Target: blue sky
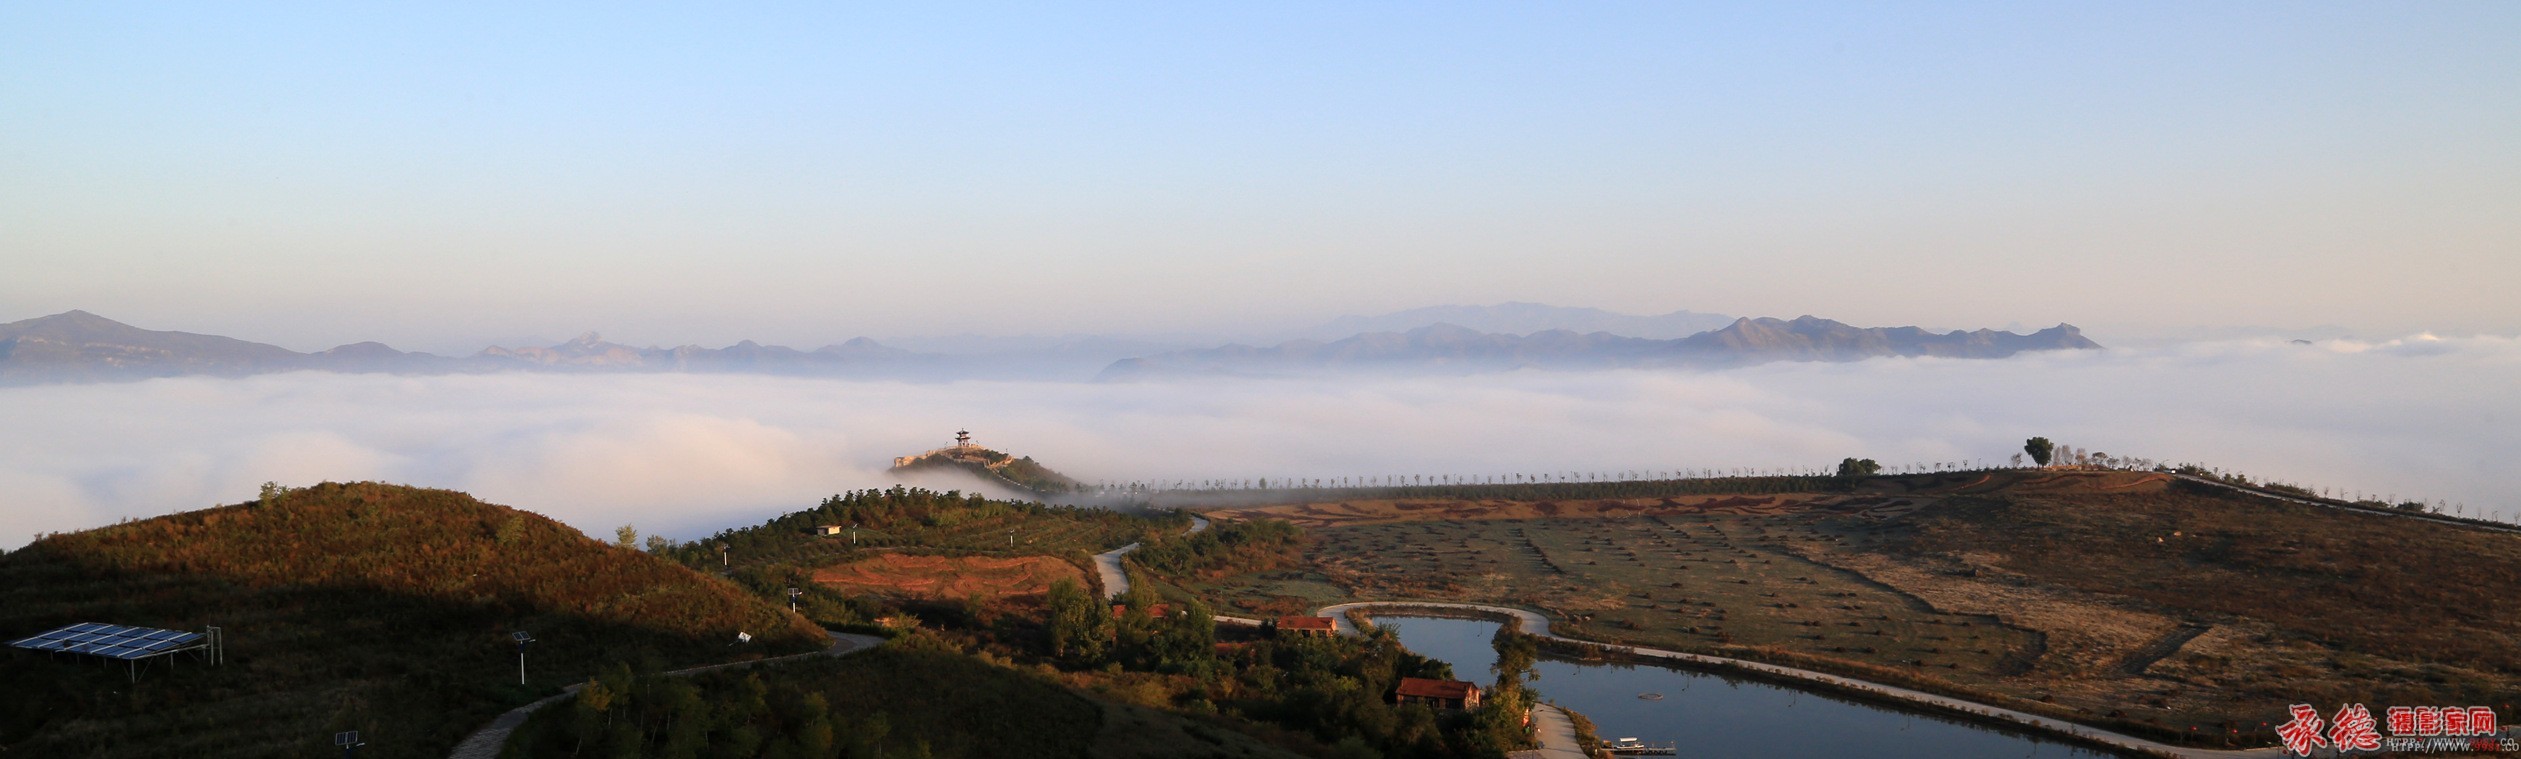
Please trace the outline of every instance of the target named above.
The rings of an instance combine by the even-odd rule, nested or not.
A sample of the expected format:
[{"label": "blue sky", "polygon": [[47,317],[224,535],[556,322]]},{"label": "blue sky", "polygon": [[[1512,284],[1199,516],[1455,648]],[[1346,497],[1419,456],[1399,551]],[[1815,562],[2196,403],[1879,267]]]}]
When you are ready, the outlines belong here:
[{"label": "blue sky", "polygon": [[1677,309],[1960,327],[2071,321],[2110,334],[2174,334],[2196,326],[2337,324],[2366,334],[2520,332],[2521,6],[2509,3],[1935,4],[1110,4],[978,6],[923,3],[885,7],[362,4],[0,6],[0,280],[0,321],[80,307],[147,326],[227,333],[309,349],[365,338],[440,350],[593,329],[636,343],[833,342],[857,335],[1240,329],[1437,304],[1531,300],[1647,313]]}]

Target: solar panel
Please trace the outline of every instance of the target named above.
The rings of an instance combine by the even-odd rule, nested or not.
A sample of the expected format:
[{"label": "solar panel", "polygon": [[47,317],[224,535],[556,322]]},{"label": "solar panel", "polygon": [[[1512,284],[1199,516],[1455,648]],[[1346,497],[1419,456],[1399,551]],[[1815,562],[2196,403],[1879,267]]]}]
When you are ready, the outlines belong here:
[{"label": "solar panel", "polygon": [[83,654],[116,659],[131,660],[161,655],[201,646],[206,639],[201,633],[99,623],[79,623],[9,643],[11,647],[37,651]]}]

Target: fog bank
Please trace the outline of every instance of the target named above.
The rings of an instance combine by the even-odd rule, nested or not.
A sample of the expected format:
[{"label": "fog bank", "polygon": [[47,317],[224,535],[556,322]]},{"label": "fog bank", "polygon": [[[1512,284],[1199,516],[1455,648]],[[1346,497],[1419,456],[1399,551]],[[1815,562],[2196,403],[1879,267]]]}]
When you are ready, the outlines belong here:
[{"label": "fog bank", "polygon": [[17,547],[37,535],[249,499],[262,481],[378,480],[466,490],[486,500],[549,514],[596,535],[625,523],[683,539],[760,520],[847,489],[890,485],[889,458],[942,445],[962,426],[984,444],[1038,460],[1082,480],[1258,478],[1823,466],[1849,455],[1900,463],[2004,459],[2029,434],[2123,456],[2202,462],[2307,485],[2459,503],[2513,517],[2520,478],[2502,460],[2521,447],[2521,339],[2417,337],[2386,342],[2220,342],[2141,350],[2061,351],[1992,361],[1891,359],[1845,364],[1777,364],[1720,372],[1528,372],[1474,377],[1319,380],[1194,380],[1116,384],[1017,382],[923,384],[727,375],[513,375],[406,377],[313,373],[0,389],[0,546]]}]

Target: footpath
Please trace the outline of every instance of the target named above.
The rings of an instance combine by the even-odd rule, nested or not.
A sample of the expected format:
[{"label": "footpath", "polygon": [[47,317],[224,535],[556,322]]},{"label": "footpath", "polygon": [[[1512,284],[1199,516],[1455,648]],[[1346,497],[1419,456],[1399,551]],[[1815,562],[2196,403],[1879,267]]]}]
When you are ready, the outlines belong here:
[{"label": "footpath", "polygon": [[1562,708],[1546,703],[1534,706],[1532,713],[1533,727],[1541,748],[1511,752],[1508,759],[1588,759],[1578,740],[1572,720]]}]

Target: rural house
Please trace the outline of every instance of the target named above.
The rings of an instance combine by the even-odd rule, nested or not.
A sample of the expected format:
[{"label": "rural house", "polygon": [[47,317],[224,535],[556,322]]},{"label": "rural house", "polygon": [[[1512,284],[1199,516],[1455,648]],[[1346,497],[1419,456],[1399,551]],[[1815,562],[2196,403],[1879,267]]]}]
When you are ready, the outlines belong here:
[{"label": "rural house", "polygon": [[1311,616],[1283,616],[1275,618],[1274,625],[1277,634],[1291,636],[1329,637],[1335,634],[1336,630],[1335,620],[1331,617]]},{"label": "rural house", "polygon": [[1395,691],[1395,701],[1400,704],[1421,703],[1440,709],[1463,711],[1476,709],[1480,703],[1481,691],[1476,684],[1464,681],[1403,677]]}]

